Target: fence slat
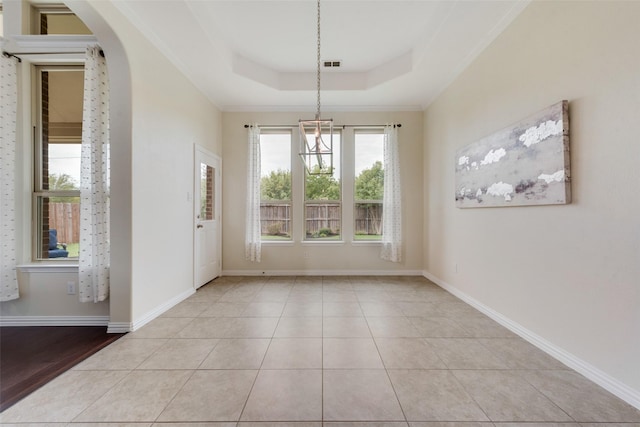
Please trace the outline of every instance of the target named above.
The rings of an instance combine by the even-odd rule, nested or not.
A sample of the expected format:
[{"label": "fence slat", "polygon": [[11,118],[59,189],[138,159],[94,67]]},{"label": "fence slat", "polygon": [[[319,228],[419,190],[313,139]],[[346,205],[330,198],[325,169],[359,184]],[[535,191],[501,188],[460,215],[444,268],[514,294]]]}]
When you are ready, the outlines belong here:
[{"label": "fence slat", "polygon": [[57,237],[59,242],[67,244],[72,243],[78,243],[80,239],[79,236],[79,226],[80,208],[79,203],[59,202],[49,202],[49,229],[57,229]]}]

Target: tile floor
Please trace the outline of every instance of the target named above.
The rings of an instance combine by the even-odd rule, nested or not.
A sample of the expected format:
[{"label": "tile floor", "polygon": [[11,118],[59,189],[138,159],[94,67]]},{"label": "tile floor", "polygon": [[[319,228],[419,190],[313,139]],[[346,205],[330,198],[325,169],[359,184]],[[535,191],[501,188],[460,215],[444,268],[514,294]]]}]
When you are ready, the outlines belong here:
[{"label": "tile floor", "polygon": [[142,426],[196,423],[200,426],[279,426],[318,427],[323,426],[433,427],[452,426],[451,422],[465,422],[467,427],[526,423],[530,427],[568,425],[591,427],[619,423],[617,427],[640,427],[640,412],[579,375],[425,279],[420,277],[323,277],[255,278],[225,277],[200,289],[196,294],[137,331],[122,338],[4,412],[0,417],[3,425],[34,423],[112,426],[133,424]]}]

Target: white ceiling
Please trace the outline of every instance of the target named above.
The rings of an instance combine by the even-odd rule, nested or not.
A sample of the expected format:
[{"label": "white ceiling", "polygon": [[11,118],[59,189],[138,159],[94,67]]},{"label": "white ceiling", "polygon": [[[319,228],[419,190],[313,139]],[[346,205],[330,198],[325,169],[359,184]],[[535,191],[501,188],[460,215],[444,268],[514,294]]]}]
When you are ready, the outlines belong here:
[{"label": "white ceiling", "polygon": [[[341,60],[343,67],[322,72],[322,111],[423,110],[524,9],[529,0],[385,0],[323,0],[321,4],[321,56],[323,60]],[[120,0],[114,2],[124,15],[186,75],[210,100],[224,111],[314,111],[316,102],[316,0]]]}]

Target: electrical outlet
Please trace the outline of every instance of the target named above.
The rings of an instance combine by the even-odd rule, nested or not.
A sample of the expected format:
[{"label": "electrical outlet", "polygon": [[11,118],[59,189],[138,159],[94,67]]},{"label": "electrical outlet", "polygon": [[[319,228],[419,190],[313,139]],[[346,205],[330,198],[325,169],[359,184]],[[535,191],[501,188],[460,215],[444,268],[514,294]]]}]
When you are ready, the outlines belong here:
[{"label": "electrical outlet", "polygon": [[75,282],[68,282],[67,285],[67,293],[68,295],[72,295],[76,294]]}]

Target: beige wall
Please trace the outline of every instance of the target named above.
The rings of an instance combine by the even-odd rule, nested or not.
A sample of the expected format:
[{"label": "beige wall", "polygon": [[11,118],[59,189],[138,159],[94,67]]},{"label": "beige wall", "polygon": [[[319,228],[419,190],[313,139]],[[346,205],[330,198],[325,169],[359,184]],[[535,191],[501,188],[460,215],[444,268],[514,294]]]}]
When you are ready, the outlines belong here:
[{"label": "beige wall", "polygon": [[[88,317],[88,322],[93,322],[95,318],[103,317],[106,321],[109,315],[109,302],[107,301],[95,304],[91,303],[80,303],[77,296],[78,276],[77,272],[18,272],[18,278],[20,285],[20,299],[0,303],[1,314],[0,321],[10,326],[14,321],[20,324],[31,321],[22,319],[38,319],[45,324],[68,324],[67,317]],[[67,294],[67,286],[68,282],[73,282],[76,293],[71,295]],[[105,320],[100,324],[106,324]]]},{"label": "beige wall", "polygon": [[[74,280],[77,287],[77,273],[49,269],[45,272],[21,273],[19,277],[21,296],[19,300],[2,303],[2,316],[110,316],[110,324],[116,324],[115,328],[128,328],[132,323],[138,325],[158,314],[169,304],[193,291],[193,169],[194,143],[221,155],[221,113],[152,45],[128,22],[111,2],[91,2],[76,0],[66,2],[92,30],[105,52],[109,69],[111,93],[111,208],[111,293],[109,302],[98,304],[78,304],[76,296],[66,295],[66,283]],[[24,218],[30,218],[30,209],[27,203],[31,189],[25,176]],[[29,176],[30,152],[24,149],[25,175]],[[22,241],[28,242],[29,228],[25,221]],[[30,261],[28,244],[23,251],[23,263]],[[28,77],[28,65],[24,71]]]},{"label": "beige wall", "polygon": [[[395,121],[402,124],[399,134],[402,182],[404,187],[403,200],[403,232],[404,238],[403,259],[401,263],[386,262],[379,258],[380,244],[353,244],[346,235],[344,243],[300,243],[302,224],[302,210],[293,213],[294,226],[299,230],[297,241],[289,245],[273,244],[262,244],[262,263],[247,262],[244,257],[247,131],[243,124],[256,122],[263,125],[274,124],[296,124],[300,118],[308,118],[310,113],[224,113],[222,122],[223,132],[223,269],[225,273],[270,274],[358,274],[418,272],[422,271],[422,206],[423,202],[422,167],[422,112],[359,113],[339,113],[323,112],[323,117],[333,117],[335,124],[382,124]],[[347,169],[347,162],[352,162],[353,158],[349,153],[343,152],[343,170]],[[303,170],[297,152],[293,153],[293,167]],[[294,184],[293,195],[302,198],[302,186]],[[346,215],[343,221],[351,221]],[[353,132],[350,127],[344,132]]]},{"label": "beige wall", "polygon": [[[171,301],[193,290],[193,230],[194,224],[193,201],[194,178],[193,174],[194,144],[200,145],[217,154],[221,153],[221,112],[197,90],[168,60],[164,55],[142,36],[140,32],[109,2],[89,3],[123,43],[124,52],[107,52],[107,60],[121,61],[124,54],[130,68],[130,89],[118,86],[114,90],[130,90],[131,104],[130,146],[112,155],[112,166],[128,175],[117,177],[123,193],[131,192],[130,207],[123,202],[124,211],[113,210],[114,223],[120,217],[130,219],[130,240],[122,239],[121,244],[130,252],[130,320],[136,323],[149,319]],[[127,288],[118,296],[125,302]],[[118,303],[114,301],[111,306],[113,312]]]},{"label": "beige wall", "polygon": [[[640,2],[533,2],[492,45],[425,111],[424,173],[429,186],[425,203],[424,266],[427,272],[632,389],[640,396],[640,233],[638,185],[640,178],[638,136],[640,132],[640,57],[638,53]],[[570,101],[570,125],[573,203],[569,205],[513,208],[456,209],[454,202],[454,151],[564,98]]]}]

